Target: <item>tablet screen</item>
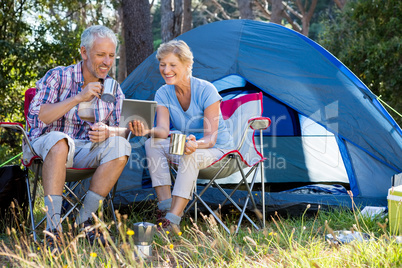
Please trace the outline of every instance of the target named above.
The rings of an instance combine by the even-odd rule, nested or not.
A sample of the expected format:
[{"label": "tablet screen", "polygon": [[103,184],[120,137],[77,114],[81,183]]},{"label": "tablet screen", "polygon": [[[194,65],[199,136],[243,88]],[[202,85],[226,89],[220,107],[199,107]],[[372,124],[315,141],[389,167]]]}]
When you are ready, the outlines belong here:
[{"label": "tablet screen", "polygon": [[143,122],[146,128],[151,129],[154,125],[154,121],[156,112],[157,102],[155,101],[140,100],[132,99],[124,99],[121,114],[120,123],[120,127],[128,127],[128,123],[133,120],[139,120]]}]

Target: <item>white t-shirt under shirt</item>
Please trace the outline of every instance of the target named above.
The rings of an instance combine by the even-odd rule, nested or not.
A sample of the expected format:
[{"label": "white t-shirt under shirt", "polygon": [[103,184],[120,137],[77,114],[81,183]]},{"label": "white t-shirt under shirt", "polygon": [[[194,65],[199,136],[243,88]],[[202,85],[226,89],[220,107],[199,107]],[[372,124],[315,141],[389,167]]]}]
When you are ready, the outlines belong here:
[{"label": "white t-shirt under shirt", "polygon": [[[156,93],[155,98],[159,105],[165,106],[169,111],[171,124],[175,130],[178,130],[187,135],[193,134],[197,140],[204,136],[204,112],[207,107],[216,102],[221,100],[222,98],[213,84],[207,81],[193,77],[191,77],[191,100],[189,108],[185,111],[182,108],[176,96],[174,85],[165,85],[159,88]],[[220,112],[219,117],[219,123],[217,140],[214,147],[224,149],[234,149],[232,137],[226,126],[221,114]]]}]

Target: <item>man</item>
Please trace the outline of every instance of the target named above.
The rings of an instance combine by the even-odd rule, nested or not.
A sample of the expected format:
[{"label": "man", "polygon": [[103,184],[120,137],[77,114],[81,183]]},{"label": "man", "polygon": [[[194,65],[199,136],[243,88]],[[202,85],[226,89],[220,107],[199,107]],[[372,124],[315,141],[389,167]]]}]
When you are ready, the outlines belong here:
[{"label": "man", "polygon": [[[36,94],[30,105],[28,119],[31,128],[29,136],[35,151],[44,161],[42,172],[45,205],[47,209],[47,230],[55,235],[46,237],[47,246],[59,249],[61,229],[60,215],[62,203],[62,193],[65,181],[66,167],[83,168],[97,168],[92,177],[90,186],[82,207],[76,219],[76,224],[85,227],[93,226],[92,213],[97,211],[99,205],[114,186],[125,166],[131,151],[131,146],[125,138],[129,131],[125,128],[118,127],[124,95],[118,85],[115,94],[115,101],[111,103],[104,102],[100,98],[103,80],[112,79],[108,74],[114,62],[117,43],[117,38],[111,30],[103,26],[91,26],[82,33],[80,49],[82,61],[77,64],[66,67],[57,67],[47,72],[45,76],[36,83]],[[95,123],[84,121],[78,116],[79,103],[92,101],[94,108]],[[84,228],[83,230],[93,230],[86,233],[87,238],[91,244],[95,241],[97,231],[92,228]],[[99,241],[105,244],[105,238],[99,233]]]}]

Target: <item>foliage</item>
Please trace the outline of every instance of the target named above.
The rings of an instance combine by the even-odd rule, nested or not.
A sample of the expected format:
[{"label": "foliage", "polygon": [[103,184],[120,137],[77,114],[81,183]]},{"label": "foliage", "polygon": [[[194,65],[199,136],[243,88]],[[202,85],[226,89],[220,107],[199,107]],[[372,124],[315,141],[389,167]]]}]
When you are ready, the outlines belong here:
[{"label": "foliage", "polygon": [[[395,109],[400,112],[402,111],[402,95],[400,94],[402,85],[402,57],[401,53],[402,45],[402,31],[400,26],[402,23],[402,2],[398,0],[363,0],[359,1],[350,1],[338,15],[334,21],[325,21],[326,32],[320,37],[319,42],[355,73],[372,91]],[[402,119],[391,112],[401,126]]]},{"label": "foliage", "polygon": [[[117,214],[117,223],[100,223],[102,230],[111,225],[111,236],[107,235],[109,246],[89,245],[82,233],[76,236],[71,236],[65,232],[63,251],[61,255],[51,253],[45,248],[43,243],[34,243],[27,230],[17,224],[15,229],[8,228],[4,234],[0,234],[2,241],[0,245],[0,257],[3,265],[23,267],[218,267],[368,267],[400,267],[402,263],[402,248],[387,230],[387,219],[379,216],[372,218],[363,217],[358,210],[339,209],[326,211],[319,210],[308,217],[309,204],[301,217],[284,218],[273,214],[266,224],[266,228],[259,230],[252,229],[244,225],[237,235],[227,234],[211,216],[203,216],[199,223],[187,218],[181,224],[181,233],[160,232],[154,237],[152,257],[144,259],[138,257],[134,239],[135,235],[131,227],[134,223],[153,216],[145,215],[152,212],[149,208],[157,205],[148,203],[140,207],[131,207],[126,215]],[[333,235],[338,230],[348,230],[369,234],[371,239],[360,241],[356,240],[343,244],[327,238],[329,234]],[[72,227],[65,225],[64,231]],[[39,213],[43,215],[43,211],[36,211]]]},{"label": "foliage", "polygon": [[[0,121],[24,122],[23,111],[23,103],[24,93],[27,88],[35,86],[35,82],[45,74],[47,70],[62,65],[70,65],[80,60],[79,47],[82,30],[92,24],[103,24],[108,26],[114,24],[114,19],[108,20],[103,13],[105,1],[98,0],[94,1],[87,0],[71,1],[33,0],[4,0],[1,5],[0,22],[0,58],[1,62],[0,75],[0,103]],[[15,144],[16,140],[12,138],[14,134],[7,131],[0,131],[0,159],[4,159],[5,155],[16,155],[20,150]]]}]

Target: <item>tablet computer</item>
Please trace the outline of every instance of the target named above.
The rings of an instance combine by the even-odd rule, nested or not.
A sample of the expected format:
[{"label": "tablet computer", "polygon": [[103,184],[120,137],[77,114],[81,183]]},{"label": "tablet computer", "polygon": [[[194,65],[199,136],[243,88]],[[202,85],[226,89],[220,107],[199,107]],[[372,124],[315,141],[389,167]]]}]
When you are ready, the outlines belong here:
[{"label": "tablet computer", "polygon": [[155,113],[156,115],[157,102],[155,101],[144,100],[130,99],[124,99],[123,102],[120,121],[119,127],[128,127],[129,122],[133,120],[139,120],[143,122],[145,127],[151,129],[154,125]]}]

